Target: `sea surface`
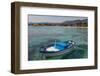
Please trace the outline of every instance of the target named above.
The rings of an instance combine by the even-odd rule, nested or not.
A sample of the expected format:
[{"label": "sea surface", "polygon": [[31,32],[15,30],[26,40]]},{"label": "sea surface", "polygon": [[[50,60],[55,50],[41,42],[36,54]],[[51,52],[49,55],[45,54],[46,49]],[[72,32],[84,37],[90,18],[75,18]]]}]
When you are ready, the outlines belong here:
[{"label": "sea surface", "polygon": [[46,58],[45,58],[46,60],[59,59],[72,59],[83,58],[87,58],[88,56],[88,49],[87,51],[88,47],[88,37],[87,39],[88,35],[88,28],[84,27],[85,28],[79,27],[74,27],[58,26],[28,26],[28,60],[44,60],[42,57],[41,53],[39,52],[39,48],[41,48],[37,45],[42,45],[42,43],[46,42],[46,41],[55,39],[63,41],[72,40],[76,43],[75,46],[75,47],[72,52],[68,53],[70,54],[66,54],[59,56],[52,57]]}]

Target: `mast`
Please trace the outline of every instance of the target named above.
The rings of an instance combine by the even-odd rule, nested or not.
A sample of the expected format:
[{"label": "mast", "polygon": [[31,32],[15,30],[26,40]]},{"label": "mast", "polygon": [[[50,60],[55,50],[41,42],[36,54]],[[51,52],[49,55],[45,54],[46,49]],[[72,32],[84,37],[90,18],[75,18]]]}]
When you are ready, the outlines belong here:
[{"label": "mast", "polygon": [[56,41],[55,39],[54,47],[56,47]]}]

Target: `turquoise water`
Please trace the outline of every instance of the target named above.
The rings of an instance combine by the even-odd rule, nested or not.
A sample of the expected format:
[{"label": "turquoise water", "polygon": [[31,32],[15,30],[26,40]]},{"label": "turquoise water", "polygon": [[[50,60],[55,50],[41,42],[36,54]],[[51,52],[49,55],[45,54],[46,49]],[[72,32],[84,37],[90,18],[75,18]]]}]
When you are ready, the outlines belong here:
[{"label": "turquoise water", "polygon": [[87,28],[76,28],[75,26],[75,28],[63,26],[28,26],[28,60],[42,60],[41,55],[40,51],[39,53],[39,49],[38,45],[40,45],[40,44],[45,42],[49,40],[56,39],[63,41],[72,40],[77,44],[74,46],[77,46],[73,49],[74,51],[66,55],[67,54],[65,54],[61,56],[53,57],[49,58],[45,58],[48,60],[49,59],[70,59],[81,58],[85,58],[89,57],[87,55],[87,42],[88,44],[87,36],[88,38],[87,30],[88,32]]}]

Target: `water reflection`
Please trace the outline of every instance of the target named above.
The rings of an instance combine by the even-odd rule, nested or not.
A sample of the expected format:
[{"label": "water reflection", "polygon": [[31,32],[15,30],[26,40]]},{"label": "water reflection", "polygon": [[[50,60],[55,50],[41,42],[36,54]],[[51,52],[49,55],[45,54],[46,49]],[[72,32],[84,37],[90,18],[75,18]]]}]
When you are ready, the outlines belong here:
[{"label": "water reflection", "polygon": [[[64,59],[79,58],[86,58],[87,56],[87,45],[88,41],[87,39],[88,35],[87,30],[88,32],[87,28],[74,28],[63,26],[28,26],[28,50],[29,48],[28,52],[29,51],[28,55],[29,53],[28,57],[29,55],[29,60],[41,60],[40,56],[41,58],[41,56],[39,52],[36,50],[39,49],[34,47],[37,45],[41,45],[39,44],[48,41],[46,40],[55,39],[61,40],[63,41],[72,40],[76,42],[76,48],[72,50],[76,50],[77,51],[69,54],[70,55],[59,56],[61,57],[46,58],[49,59],[58,59],[56,58],[60,59]],[[80,50],[82,51],[79,51]]]}]

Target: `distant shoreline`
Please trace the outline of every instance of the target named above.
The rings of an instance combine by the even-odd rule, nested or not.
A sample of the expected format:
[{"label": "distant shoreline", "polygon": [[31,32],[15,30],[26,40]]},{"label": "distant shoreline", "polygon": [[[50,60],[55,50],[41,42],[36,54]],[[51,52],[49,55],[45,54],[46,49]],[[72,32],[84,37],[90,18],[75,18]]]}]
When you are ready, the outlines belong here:
[{"label": "distant shoreline", "polygon": [[[89,28],[87,27],[82,27],[80,26],[81,27],[77,26],[73,27],[75,26],[61,26],[60,27],[71,28]],[[39,26],[32,26],[35,27],[41,27]],[[54,27],[58,27],[60,26],[54,26]],[[52,27],[52,26],[48,26],[48,27]],[[46,26],[41,26],[44,27]]]}]

